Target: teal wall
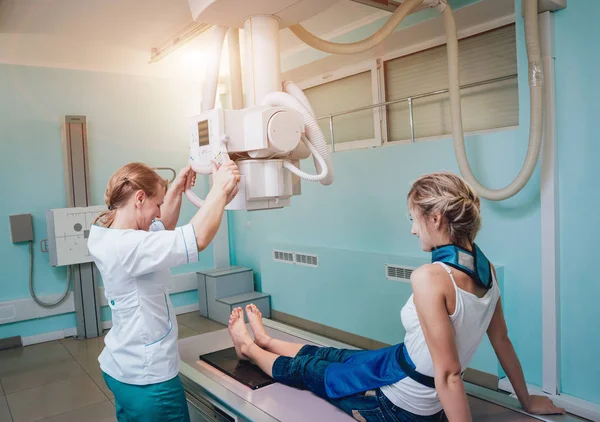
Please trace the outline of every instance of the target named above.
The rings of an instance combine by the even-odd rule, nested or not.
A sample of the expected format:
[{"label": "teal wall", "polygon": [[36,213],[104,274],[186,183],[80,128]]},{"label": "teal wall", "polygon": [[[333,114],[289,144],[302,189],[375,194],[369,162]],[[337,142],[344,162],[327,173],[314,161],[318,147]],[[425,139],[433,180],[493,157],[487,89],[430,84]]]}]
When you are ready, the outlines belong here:
[{"label": "teal wall", "polygon": [[600,91],[598,76],[600,57],[597,53],[600,30],[596,17],[600,14],[600,2],[593,0],[568,1],[568,8],[555,15],[556,38],[557,120],[558,138],[560,214],[561,340],[561,367],[562,389],[567,394],[600,403],[600,365],[597,360],[600,349],[600,309],[598,302],[600,287],[595,249],[598,243],[598,210],[600,206],[600,191],[596,182],[600,149],[597,127],[599,114],[597,104]]},{"label": "teal wall", "polygon": [[[112,74],[7,65],[0,65],[0,174],[3,184],[0,205],[0,265],[3,270],[0,276],[0,302],[29,297],[28,282],[29,257],[27,244],[11,244],[8,215],[27,212],[33,215],[35,237],[34,272],[36,291],[39,295],[64,292],[66,278],[66,268],[51,268],[47,254],[40,253],[39,242],[46,237],[45,210],[66,207],[62,150],[61,123],[67,114],[87,115],[91,189],[94,204],[103,204],[104,191],[110,175],[122,165],[131,161],[141,161],[154,166],[165,166],[179,169],[187,164],[188,136],[188,117],[199,112],[200,87],[198,83]],[[75,327],[74,313],[36,320],[0,325],[0,338],[15,335],[28,336]],[[174,273],[190,272],[196,269],[212,267],[212,250],[200,254],[200,263],[173,269]],[[193,215],[194,209],[185,198],[180,222],[185,222]],[[176,296],[178,306],[194,303],[198,300],[186,293]],[[199,178],[198,194],[204,192],[207,188]],[[104,319],[110,319],[110,311],[107,307],[103,312]]]},{"label": "teal wall", "polygon": [[[458,171],[451,138],[441,140],[335,153],[332,158],[336,181],[329,187],[303,182],[301,196],[292,198],[292,206],[286,209],[261,212],[230,212],[233,262],[255,269],[257,286],[272,295],[274,309],[388,343],[400,341],[404,334],[400,320],[400,310],[412,291],[406,286],[385,280],[384,263],[386,259],[402,264],[408,257],[427,258],[420,249],[418,239],[411,235],[405,198],[412,181],[422,174],[441,170]],[[528,382],[541,386],[542,377],[541,358],[542,354],[539,171],[537,169],[529,183],[516,197],[499,203],[483,201],[483,225],[478,241],[495,264],[504,266],[503,301],[511,337],[523,364]],[[526,154],[529,125],[529,95],[527,79],[527,63],[522,20],[519,13],[517,23],[520,117],[521,126],[517,129],[467,137],[467,150],[475,174],[487,187],[500,188],[511,182],[521,168]],[[318,251],[322,264],[319,268],[304,268],[273,262],[267,251],[260,250],[265,245],[287,245],[287,250],[306,252]],[[497,372],[497,362],[489,345],[484,342],[473,365],[477,369]],[[303,169],[314,172],[312,162],[304,160]],[[413,18],[415,24],[432,13],[426,12]],[[456,6],[473,2],[455,2]],[[307,63],[313,56],[303,58]]]}]

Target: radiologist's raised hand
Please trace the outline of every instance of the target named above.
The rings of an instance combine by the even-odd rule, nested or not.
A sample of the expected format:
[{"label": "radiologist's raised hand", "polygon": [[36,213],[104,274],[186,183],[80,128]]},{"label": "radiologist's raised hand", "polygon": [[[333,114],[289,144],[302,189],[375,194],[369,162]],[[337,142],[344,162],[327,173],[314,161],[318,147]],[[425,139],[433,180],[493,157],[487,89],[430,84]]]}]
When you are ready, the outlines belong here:
[{"label": "radiologist's raised hand", "polygon": [[196,173],[192,169],[190,165],[189,165],[181,169],[174,180],[171,185],[171,189],[174,189],[177,193],[182,194],[185,190],[189,189],[194,186],[196,178]]},{"label": "radiologist's raised hand", "polygon": [[213,186],[210,193],[212,193],[225,195],[228,204],[235,196],[239,190],[240,173],[238,167],[231,159],[219,166],[213,162]]}]

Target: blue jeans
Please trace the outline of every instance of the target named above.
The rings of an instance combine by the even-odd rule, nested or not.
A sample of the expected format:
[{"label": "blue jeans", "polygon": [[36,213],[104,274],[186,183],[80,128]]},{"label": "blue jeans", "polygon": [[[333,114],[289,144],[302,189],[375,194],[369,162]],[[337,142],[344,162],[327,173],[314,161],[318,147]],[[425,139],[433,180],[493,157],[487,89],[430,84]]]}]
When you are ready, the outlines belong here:
[{"label": "blue jeans", "polygon": [[165,382],[146,385],[135,385],[122,383],[103,372],[104,380],[115,397],[117,421],[122,422],[189,422],[190,418],[183,386],[179,376]]},{"label": "blue jeans", "polygon": [[368,391],[337,399],[331,399],[326,395],[324,378],[327,367],[333,362],[343,362],[355,353],[359,353],[363,351],[320,347],[305,345],[294,358],[286,357],[280,357],[275,360],[272,370],[273,378],[278,382],[300,389],[306,389],[331,403],[359,421],[430,422],[446,421],[445,415],[443,411],[430,416],[418,416],[396,406],[378,389]]}]

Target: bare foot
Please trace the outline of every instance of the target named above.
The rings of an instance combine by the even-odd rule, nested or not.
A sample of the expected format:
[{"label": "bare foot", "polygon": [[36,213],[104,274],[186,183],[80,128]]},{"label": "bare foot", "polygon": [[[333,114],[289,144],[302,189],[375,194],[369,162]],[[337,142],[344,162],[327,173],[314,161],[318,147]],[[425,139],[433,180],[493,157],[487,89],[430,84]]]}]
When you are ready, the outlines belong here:
[{"label": "bare foot", "polygon": [[243,310],[238,307],[233,310],[230,316],[228,326],[228,330],[232,339],[237,354],[240,359],[248,360],[248,358],[243,351],[248,350],[253,341],[249,334],[244,321]]},{"label": "bare foot", "polygon": [[262,315],[259,309],[253,304],[246,305],[246,312],[250,326],[254,334],[254,340],[257,345],[263,349],[268,350],[271,339],[266,332],[266,331],[262,322]]}]

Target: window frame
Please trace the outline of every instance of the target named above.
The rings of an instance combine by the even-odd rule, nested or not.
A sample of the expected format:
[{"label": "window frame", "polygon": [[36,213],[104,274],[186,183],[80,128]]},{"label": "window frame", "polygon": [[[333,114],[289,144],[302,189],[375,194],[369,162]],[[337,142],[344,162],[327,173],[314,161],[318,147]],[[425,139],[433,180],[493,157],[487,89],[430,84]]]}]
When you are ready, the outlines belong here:
[{"label": "window frame", "polygon": [[[381,56],[381,64],[380,68],[381,78],[381,94],[382,102],[386,102],[386,86],[385,63],[396,59],[418,53],[434,48],[442,46],[446,44],[445,34],[443,37],[436,37],[423,42],[404,47],[393,51]],[[513,15],[507,18],[497,20],[484,24],[475,26],[459,33],[458,38],[459,41],[465,38],[481,35],[487,32],[497,30],[505,26],[514,25],[516,30],[516,23]],[[382,127],[386,137],[382,142],[383,146],[388,145],[401,145],[413,143],[411,138],[393,141],[389,140],[389,131],[387,119],[387,106],[383,106],[384,111],[382,114]],[[482,135],[499,132],[516,130],[520,125],[513,125],[494,128],[484,129],[473,131],[464,131],[465,138],[469,136]],[[415,136],[414,143],[432,141],[446,139],[453,134],[442,134],[425,137],[421,137]]]},{"label": "window frame", "polygon": [[[327,72],[299,82],[296,84],[303,90],[316,87],[348,77],[357,75],[366,72],[370,72],[372,100],[372,104],[377,104],[381,102],[381,96],[378,73],[378,60],[370,60],[337,69],[331,72]],[[335,130],[333,145],[328,145],[330,152],[335,152],[376,147],[382,145],[382,130],[381,119],[382,115],[380,107],[374,107],[373,112],[374,138],[365,139],[340,143],[335,143]],[[335,116],[333,120],[335,126]],[[318,118],[324,116],[316,116]],[[352,116],[352,113],[347,114]]]},{"label": "window frame", "polygon": [[[386,103],[386,87],[385,62],[441,46],[446,44],[446,36],[444,35],[432,36],[426,40],[399,48],[377,57],[354,64],[346,65],[334,70],[317,74],[296,83],[302,90],[314,87],[367,71],[371,71],[371,81],[373,100],[373,104]],[[411,138],[393,141],[389,140],[389,131],[387,119],[387,106],[373,107],[374,131],[374,138],[347,142],[338,144],[334,144],[335,150],[329,145],[329,152],[336,152],[385,146],[401,145],[413,143]],[[511,14],[503,17],[459,30],[458,35],[458,40],[478,35],[510,25],[516,25],[515,15]],[[464,132],[465,137],[515,130],[519,128],[519,125],[501,127]],[[415,137],[414,143],[446,139],[453,136],[449,134],[442,134],[428,137]]]}]

